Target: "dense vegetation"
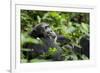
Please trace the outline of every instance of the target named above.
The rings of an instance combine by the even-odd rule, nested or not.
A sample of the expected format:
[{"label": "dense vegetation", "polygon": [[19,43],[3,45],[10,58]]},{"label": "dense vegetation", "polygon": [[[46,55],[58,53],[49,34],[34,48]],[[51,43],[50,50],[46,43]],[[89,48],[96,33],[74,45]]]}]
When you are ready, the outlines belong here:
[{"label": "dense vegetation", "polygon": [[[73,45],[71,46],[76,46],[76,47],[85,49],[87,48],[82,47],[80,44],[80,39],[85,36],[87,36],[87,37],[84,38],[87,39],[88,36],[88,40],[89,40],[89,32],[90,34],[89,27],[89,13],[83,13],[69,12],[65,12],[49,11],[43,11],[27,10],[22,10],[20,11],[21,15],[20,17],[21,19],[21,51],[28,51],[23,49],[25,48],[22,47],[24,43],[28,42],[35,43],[40,43],[37,39],[33,38],[31,38],[28,34],[30,31],[31,33],[32,28],[36,25],[42,22],[50,23],[49,24],[49,25],[52,29],[52,30],[58,34],[62,35],[67,38],[71,40],[72,41],[66,44],[61,44],[60,42],[60,45],[64,45],[62,46],[61,46],[63,49],[64,51],[63,55],[65,56],[65,60],[84,60],[89,59],[85,54],[81,54],[81,51],[80,53],[76,52],[73,53],[75,54],[71,54],[69,49],[73,47],[64,48],[63,47],[63,46],[68,45],[67,46]],[[54,48],[50,48],[48,52],[48,53],[40,55],[44,57],[45,57],[49,56],[53,54],[55,54],[56,49]],[[52,60],[44,59],[39,59],[36,57],[37,58],[33,58],[31,62],[49,61],[50,61]],[[24,57],[23,53],[21,53],[21,62],[27,62],[27,58]],[[84,46],[87,47],[89,50],[89,47],[88,46]],[[83,43],[84,45],[84,42]]]}]

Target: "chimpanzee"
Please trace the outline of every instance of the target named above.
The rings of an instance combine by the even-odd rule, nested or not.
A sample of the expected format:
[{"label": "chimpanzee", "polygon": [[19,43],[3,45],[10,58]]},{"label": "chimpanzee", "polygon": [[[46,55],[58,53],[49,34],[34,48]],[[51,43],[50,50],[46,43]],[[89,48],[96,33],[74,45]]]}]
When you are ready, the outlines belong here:
[{"label": "chimpanzee", "polygon": [[84,54],[89,58],[90,58],[90,48],[89,50],[90,46],[89,41],[89,36],[83,36],[80,40],[80,44],[82,48],[81,53]]},{"label": "chimpanzee", "polygon": [[82,55],[86,56],[89,60],[90,56],[90,50],[89,37],[88,35],[86,35],[82,36],[79,40],[79,44],[80,46],[72,44],[68,44],[63,46],[65,48],[69,49],[71,54],[72,54],[76,55],[78,59],[83,60]]},{"label": "chimpanzee", "polygon": [[25,56],[27,54],[26,58],[27,57],[28,58],[28,62],[33,58],[33,54],[35,54],[36,57],[44,53],[48,52],[48,49],[51,48],[56,48],[57,50],[55,54],[51,57],[52,60],[57,61],[61,61],[65,59],[63,55],[62,56],[63,52],[63,51],[61,47],[57,44],[57,39],[59,43],[60,42],[63,42],[64,39],[64,42],[70,42],[70,40],[67,40],[69,39],[62,37],[64,36],[60,36],[58,37],[54,31],[49,27],[49,24],[45,23],[41,23],[39,24],[34,27],[33,28],[31,32],[30,31],[29,35],[34,38],[38,38],[42,40],[43,43],[41,44],[27,43],[26,42],[23,46],[23,48],[27,48],[31,49],[31,51],[25,52],[23,52]]}]

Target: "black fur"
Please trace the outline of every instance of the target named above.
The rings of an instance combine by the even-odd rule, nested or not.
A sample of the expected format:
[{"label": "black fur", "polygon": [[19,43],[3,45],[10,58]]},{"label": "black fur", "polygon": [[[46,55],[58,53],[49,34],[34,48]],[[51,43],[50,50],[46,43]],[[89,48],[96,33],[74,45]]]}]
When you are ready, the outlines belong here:
[{"label": "black fur", "polygon": [[[51,58],[51,59],[56,61],[60,61],[64,60],[64,57],[62,56],[63,52],[62,48],[59,46],[58,45],[56,42],[57,38],[57,36],[55,32],[51,30],[52,29],[48,26],[50,25],[46,23],[42,23],[38,25],[33,28],[33,30],[28,34],[32,37],[35,38],[39,38],[44,42],[41,44],[27,43],[26,42],[23,46],[23,48],[27,48],[31,50],[27,52],[25,51],[23,51],[23,54],[27,56],[28,62],[30,62],[30,60],[36,57],[40,57],[38,56],[44,53],[48,52],[48,49],[51,48],[56,48],[57,50],[57,51]],[[59,38],[60,39],[57,41],[62,42],[64,41],[59,40],[63,38]]]}]

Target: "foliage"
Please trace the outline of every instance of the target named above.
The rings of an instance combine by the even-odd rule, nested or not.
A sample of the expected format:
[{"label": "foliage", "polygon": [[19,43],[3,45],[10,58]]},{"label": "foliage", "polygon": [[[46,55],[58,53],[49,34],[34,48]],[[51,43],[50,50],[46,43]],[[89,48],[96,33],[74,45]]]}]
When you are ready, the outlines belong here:
[{"label": "foliage", "polygon": [[[21,17],[20,15],[21,21],[21,46],[26,42],[39,43],[41,42],[37,39],[29,37],[28,34],[32,29],[32,27],[33,27],[38,24],[42,22],[44,22],[49,23],[51,28],[58,34],[62,35],[71,40],[72,41],[68,44],[72,44],[73,46],[73,44],[78,46],[81,47],[79,43],[80,38],[84,36],[89,36],[89,13],[84,13],[68,12],[62,12],[58,11],[60,12],[54,11],[44,11],[28,10],[21,10]],[[74,60],[78,60],[77,55],[76,57],[76,53],[74,54],[69,54],[69,51],[66,47],[64,54],[62,55],[66,56],[66,59],[65,60],[71,59]],[[48,53],[44,53],[40,56],[44,57],[51,56],[58,50],[55,48],[49,48],[49,49]],[[88,59],[87,58],[86,56],[82,56],[80,53],[79,55],[84,59]],[[81,20],[81,24],[80,22],[80,18],[78,21],[78,17],[81,16],[82,16]],[[74,18],[74,19],[72,22],[71,19],[72,19]],[[34,62],[34,58],[33,61],[31,62]],[[25,61],[24,59],[23,62]],[[63,49],[63,46],[62,47]]]},{"label": "foliage", "polygon": [[42,57],[49,58],[55,55],[57,51],[57,49],[55,48],[49,48],[48,52],[44,53],[41,55],[40,56]]}]

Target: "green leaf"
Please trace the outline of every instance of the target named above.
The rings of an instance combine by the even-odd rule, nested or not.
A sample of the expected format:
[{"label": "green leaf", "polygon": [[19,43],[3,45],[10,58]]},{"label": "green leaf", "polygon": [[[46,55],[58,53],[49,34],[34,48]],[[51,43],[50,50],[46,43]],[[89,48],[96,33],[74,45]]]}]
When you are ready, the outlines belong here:
[{"label": "green leaf", "polygon": [[41,23],[41,19],[39,15],[38,17],[37,15],[38,23]]}]

